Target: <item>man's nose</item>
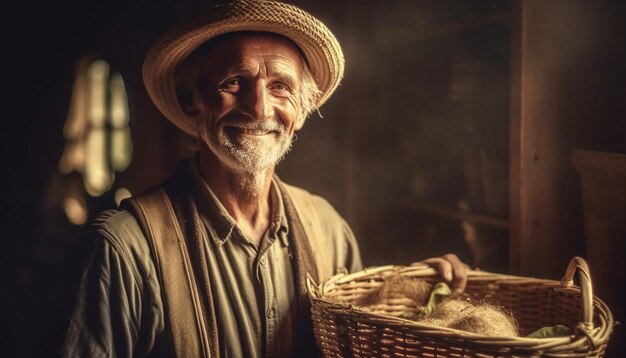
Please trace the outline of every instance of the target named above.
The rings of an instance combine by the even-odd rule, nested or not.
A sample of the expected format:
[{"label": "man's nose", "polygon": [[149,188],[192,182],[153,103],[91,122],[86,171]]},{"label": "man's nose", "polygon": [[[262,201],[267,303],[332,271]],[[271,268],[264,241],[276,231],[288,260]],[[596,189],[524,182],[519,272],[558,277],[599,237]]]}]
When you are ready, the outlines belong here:
[{"label": "man's nose", "polygon": [[242,111],[254,120],[266,120],[272,118],[273,114],[273,108],[271,105],[269,96],[265,81],[263,80],[259,80],[254,82],[242,99]]}]

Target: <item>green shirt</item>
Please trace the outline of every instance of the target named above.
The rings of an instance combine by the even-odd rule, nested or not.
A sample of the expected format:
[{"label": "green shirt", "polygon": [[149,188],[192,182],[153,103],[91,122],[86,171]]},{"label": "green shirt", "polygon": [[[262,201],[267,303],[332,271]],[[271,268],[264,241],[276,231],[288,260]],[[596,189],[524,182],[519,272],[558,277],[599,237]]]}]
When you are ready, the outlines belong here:
[{"label": "green shirt", "polygon": [[[160,285],[146,240],[133,216],[125,210],[111,210],[103,213],[81,230],[60,271],[50,329],[41,347],[41,354],[74,357],[129,357],[136,356],[171,357],[170,339],[167,332]],[[243,235],[223,206],[204,182],[192,160],[188,171],[194,184],[192,189],[209,238],[207,243],[208,261],[221,354],[225,357],[285,357],[293,355],[294,332],[296,324],[294,276],[287,237],[289,228],[278,187],[273,181],[270,193],[271,211],[271,224],[258,247]],[[352,232],[346,223],[326,201],[318,197],[317,211],[323,213],[324,221],[335,228],[333,242],[338,249],[333,260],[336,273],[343,267],[350,271],[360,270],[362,266],[359,250]]]}]

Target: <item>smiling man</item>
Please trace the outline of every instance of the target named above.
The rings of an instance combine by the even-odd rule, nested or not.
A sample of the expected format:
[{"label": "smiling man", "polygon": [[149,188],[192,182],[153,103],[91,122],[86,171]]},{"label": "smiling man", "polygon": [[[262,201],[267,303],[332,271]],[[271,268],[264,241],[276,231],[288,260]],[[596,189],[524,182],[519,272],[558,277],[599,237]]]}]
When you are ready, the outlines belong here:
[{"label": "smiling man", "polygon": [[[305,72],[305,66],[297,47],[286,38],[273,34],[258,32],[239,32],[219,37],[198,50],[183,73],[178,92],[184,112],[190,117],[196,118],[197,129],[196,134],[202,144],[199,151],[199,163],[203,176],[211,188],[222,189],[222,185],[226,183],[231,187],[223,189],[227,192],[249,193],[250,199],[261,200],[265,204],[274,167],[290,149],[295,131],[302,128],[308,110],[303,102],[312,102],[317,94],[310,73],[306,71],[309,88],[305,89],[302,79]],[[262,223],[259,228],[251,228],[250,232],[243,231],[258,243],[265,230]],[[241,222],[242,227],[248,228],[251,223]],[[254,215],[257,220],[267,215]],[[265,210],[267,205],[259,205]],[[245,221],[245,214],[240,218]],[[213,175],[216,171],[222,174]]]},{"label": "smiling man", "polygon": [[[169,180],[125,201],[119,209],[104,212],[83,228],[61,271],[52,326],[41,350],[42,356],[262,357],[317,356],[318,352],[314,340],[305,281],[308,274],[319,283],[337,273],[363,269],[357,242],[348,224],[325,199],[282,182],[273,170],[291,147],[295,132],[303,128],[308,115],[322,105],[336,89],[343,75],[344,57],[336,38],[321,22],[297,7],[274,1],[237,1],[218,4],[196,20],[170,30],[159,39],[147,54],[143,69],[144,82],[151,99],[168,120],[198,139],[199,149],[191,158],[183,160]],[[458,290],[465,288],[465,266],[452,254],[423,261],[437,268]]]}]

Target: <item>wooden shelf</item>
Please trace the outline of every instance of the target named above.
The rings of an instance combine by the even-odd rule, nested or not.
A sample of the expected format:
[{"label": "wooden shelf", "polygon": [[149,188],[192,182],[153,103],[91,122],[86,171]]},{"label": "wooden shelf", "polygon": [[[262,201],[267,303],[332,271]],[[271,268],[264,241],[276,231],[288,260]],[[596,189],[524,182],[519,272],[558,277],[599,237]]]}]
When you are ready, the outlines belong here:
[{"label": "wooden shelf", "polygon": [[412,202],[405,202],[403,205],[413,210],[433,215],[461,221],[467,221],[476,224],[484,225],[498,228],[508,230],[510,226],[508,220],[502,219],[491,215],[460,210],[461,209],[452,209],[439,206]]}]

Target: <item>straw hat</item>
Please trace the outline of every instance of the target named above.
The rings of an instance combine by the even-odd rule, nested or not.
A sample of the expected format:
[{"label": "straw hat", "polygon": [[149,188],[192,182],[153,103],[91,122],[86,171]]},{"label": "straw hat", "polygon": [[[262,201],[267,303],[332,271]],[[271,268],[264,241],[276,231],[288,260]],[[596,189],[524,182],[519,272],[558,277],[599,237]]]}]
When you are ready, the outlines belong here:
[{"label": "straw hat", "polygon": [[215,5],[206,14],[180,26],[175,27],[163,34],[154,44],[148,52],[143,65],[143,79],[148,93],[157,107],[167,118],[184,131],[190,134],[195,135],[195,125],[192,119],[186,116],[179,106],[176,91],[174,74],[178,65],[184,61],[194,50],[211,39],[226,33],[242,31],[257,31],[277,33],[290,39],[302,50],[315,81],[321,93],[315,106],[322,106],[338,86],[344,72],[344,57],[340,46],[336,38],[324,24],[306,12],[292,5],[275,1],[253,0],[236,0]]}]

